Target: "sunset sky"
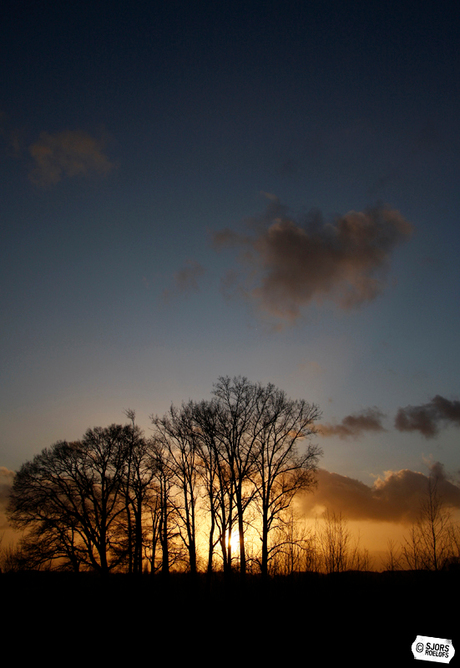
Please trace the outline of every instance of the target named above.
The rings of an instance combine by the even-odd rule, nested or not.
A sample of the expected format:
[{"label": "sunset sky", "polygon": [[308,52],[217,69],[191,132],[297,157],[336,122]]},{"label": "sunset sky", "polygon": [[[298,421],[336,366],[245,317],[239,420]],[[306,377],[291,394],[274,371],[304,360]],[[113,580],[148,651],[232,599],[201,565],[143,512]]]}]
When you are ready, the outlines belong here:
[{"label": "sunset sky", "polygon": [[150,414],[163,414],[171,403],[208,398],[219,375],[245,375],[252,381],[271,382],[292,396],[317,404],[323,413],[317,441],[323,449],[317,504],[336,503],[350,519],[393,522],[409,517],[414,494],[433,465],[443,474],[446,494],[460,508],[459,475],[460,398],[459,209],[460,106],[459,7],[456,3],[311,1],[307,2],[24,2],[17,0],[3,7],[0,23],[2,94],[0,99],[1,241],[1,478],[7,487],[11,472],[58,439],[79,439],[88,427],[125,421],[124,409],[131,408],[148,434]]}]

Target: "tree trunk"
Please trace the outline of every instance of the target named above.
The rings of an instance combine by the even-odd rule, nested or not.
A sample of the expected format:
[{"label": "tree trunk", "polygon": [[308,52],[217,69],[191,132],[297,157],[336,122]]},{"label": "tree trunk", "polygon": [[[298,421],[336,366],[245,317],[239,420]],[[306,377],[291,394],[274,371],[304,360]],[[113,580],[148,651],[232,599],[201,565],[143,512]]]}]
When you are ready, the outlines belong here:
[{"label": "tree trunk", "polygon": [[268,574],[268,523],[267,510],[264,506],[262,516],[262,537],[261,560],[261,573],[263,578],[267,578]]},{"label": "tree trunk", "polygon": [[240,574],[243,580],[246,575],[246,558],[245,549],[244,532],[243,513],[242,504],[239,500],[238,517],[239,538],[240,558]]}]

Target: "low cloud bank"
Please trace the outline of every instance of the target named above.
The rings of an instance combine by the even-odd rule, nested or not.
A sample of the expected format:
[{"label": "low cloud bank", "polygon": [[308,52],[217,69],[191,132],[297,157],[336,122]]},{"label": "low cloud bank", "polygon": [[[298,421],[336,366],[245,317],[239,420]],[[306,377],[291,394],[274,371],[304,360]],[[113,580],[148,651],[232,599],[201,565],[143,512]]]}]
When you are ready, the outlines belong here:
[{"label": "low cloud bank", "polygon": [[[314,492],[303,497],[301,503],[302,512],[308,517],[320,516],[326,509],[340,513],[348,520],[369,520],[387,522],[410,523],[416,520],[419,516],[421,504],[427,494],[429,479],[429,475],[410,470],[388,471],[371,486],[352,478],[320,469],[317,476],[318,486]],[[437,479],[437,491],[447,505],[455,509],[460,509],[460,487],[448,478],[441,463],[437,462],[431,466],[431,475]]]}]

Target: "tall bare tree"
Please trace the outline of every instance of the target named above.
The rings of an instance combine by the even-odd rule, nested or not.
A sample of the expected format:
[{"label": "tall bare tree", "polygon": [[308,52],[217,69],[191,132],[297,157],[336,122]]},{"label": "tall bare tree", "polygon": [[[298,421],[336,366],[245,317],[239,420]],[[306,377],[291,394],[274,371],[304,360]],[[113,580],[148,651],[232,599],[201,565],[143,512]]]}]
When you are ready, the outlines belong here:
[{"label": "tall bare tree", "polygon": [[[264,389],[260,384],[250,383],[246,377],[221,377],[215,385],[213,393],[219,406],[217,432],[219,456],[223,459],[230,473],[230,488],[234,500],[239,537],[239,550],[240,572],[244,578],[246,571],[245,528],[245,514],[248,507],[254,497],[255,491],[251,478],[255,470],[255,462],[259,445],[257,438],[261,423],[260,402],[263,401]],[[231,543],[228,534],[228,561],[231,562]],[[232,521],[230,517],[228,526],[232,527]]]},{"label": "tall bare tree", "polygon": [[131,408],[124,412],[131,421],[130,436],[128,440],[125,469],[123,480],[125,492],[126,513],[127,521],[126,534],[128,558],[128,572],[142,573],[144,541],[145,543],[144,517],[147,507],[147,502],[151,493],[151,485],[155,472],[151,442],[145,438],[141,429],[135,423],[135,413]]},{"label": "tall bare tree", "polygon": [[[269,533],[285,509],[289,507],[296,493],[313,485],[316,466],[321,450],[307,440],[314,432],[314,422],[319,416],[318,408],[303,401],[293,401],[271,384],[250,383],[245,377],[221,377],[214,387],[215,419],[213,423],[213,434],[217,458],[224,462],[230,475],[229,483],[230,497],[228,526],[229,536],[232,526],[233,504],[235,509],[239,536],[239,551],[240,571],[243,577],[246,571],[245,520],[247,511],[257,500],[260,508],[262,551],[261,566],[263,575],[267,573],[269,558]],[[301,441],[304,447],[301,453],[297,447]],[[232,547],[227,539],[229,552]]]},{"label": "tall bare tree", "polygon": [[173,502],[174,490],[174,473],[167,445],[163,440],[153,438],[152,443],[152,466],[154,474],[152,480],[153,490],[152,499],[149,505],[151,513],[152,553],[151,560],[152,566],[156,568],[156,542],[160,542],[161,554],[161,565],[160,570],[163,576],[169,575],[171,565],[174,560],[174,554],[172,546],[177,536],[176,522],[177,512]]},{"label": "tall bare tree", "polygon": [[[314,422],[321,416],[318,408],[302,400],[298,401],[289,399],[284,392],[269,384],[257,396],[256,418],[254,427],[256,444],[254,463],[255,473],[252,477],[260,506],[261,520],[261,574],[267,576],[271,550],[276,550],[276,543],[269,549],[269,533],[282,519],[283,512],[290,507],[295,495],[300,491],[311,489],[315,483],[315,474],[321,449],[307,439],[315,433]],[[301,443],[302,451],[298,450]]]},{"label": "tall bare tree", "polygon": [[220,408],[216,401],[202,401],[188,405],[193,413],[193,420],[198,456],[197,461],[201,482],[205,490],[209,520],[207,572],[211,573],[213,569],[213,560],[216,546],[220,545],[224,571],[227,573],[230,565],[228,552],[229,548],[229,536],[231,536],[234,499],[231,476],[229,467],[220,453],[219,442],[219,426],[223,419],[219,416]]},{"label": "tall bare tree", "polygon": [[409,535],[404,541],[402,548],[402,557],[405,564],[412,569],[440,570],[444,564],[455,552],[453,537],[454,533],[450,510],[439,491],[439,480],[435,473],[431,473],[428,478],[426,492],[421,500],[419,516],[412,526]]},{"label": "tall bare tree", "polygon": [[197,526],[197,512],[198,478],[196,438],[193,421],[193,412],[190,405],[184,405],[181,409],[171,406],[169,412],[162,417],[152,416],[152,423],[154,427],[154,438],[157,442],[161,442],[168,453],[167,462],[175,483],[180,492],[180,501],[176,501],[175,506],[180,522],[179,526],[180,534],[188,552],[190,573],[197,573],[197,548],[196,544]]},{"label": "tall bare tree", "polygon": [[350,567],[351,559],[351,534],[346,522],[341,513],[337,513],[327,510],[323,519],[324,523],[319,535],[319,546],[321,553],[324,570],[328,573],[342,572],[346,570]]}]

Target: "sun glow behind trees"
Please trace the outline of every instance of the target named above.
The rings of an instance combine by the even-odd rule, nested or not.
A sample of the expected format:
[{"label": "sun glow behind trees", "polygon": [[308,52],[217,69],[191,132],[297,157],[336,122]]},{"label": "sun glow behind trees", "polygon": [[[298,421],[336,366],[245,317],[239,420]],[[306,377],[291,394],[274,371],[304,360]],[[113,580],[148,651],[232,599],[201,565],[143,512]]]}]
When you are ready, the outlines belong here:
[{"label": "sun glow behind trees", "polygon": [[[226,376],[215,383],[213,400],[184,404],[179,410],[173,406],[163,418],[152,416],[153,436],[147,440],[136,425],[134,411],[126,411],[132,423],[88,430],[81,442],[56,444],[25,464],[15,477],[9,512],[12,525],[26,532],[21,544],[23,558],[35,567],[62,562],[73,569],[90,568],[105,572],[116,570],[141,571],[147,561],[152,569],[167,573],[172,568],[186,568],[192,572],[220,568],[229,573],[236,565],[243,576],[249,565],[266,575],[277,548],[274,538],[285,525],[285,516],[298,492],[312,489],[320,449],[310,441],[319,412],[315,406],[302,401],[293,401],[272,385],[263,386],[239,377],[232,380]],[[200,554],[204,541],[207,545],[207,556]]]},{"label": "sun glow behind trees", "polygon": [[[210,401],[190,402],[178,408],[172,405],[166,415],[152,417],[152,435],[148,439],[136,424],[134,411],[125,411],[130,423],[87,430],[81,441],[56,443],[25,463],[14,477],[8,516],[13,527],[23,532],[15,558],[16,565],[25,568],[56,568],[137,573],[146,571],[167,573],[173,570],[210,573],[214,571],[269,574],[299,570],[329,571],[370,568],[369,552],[361,547],[351,524],[341,510],[313,503],[311,513],[304,506],[321,472],[316,467],[322,451],[311,441],[319,414],[317,407],[302,401],[293,401],[272,385],[262,386],[241,378],[219,378]],[[435,479],[441,472],[433,467],[422,515],[397,556],[393,547],[385,561],[404,567],[422,563],[435,570],[460,555],[459,525],[450,519]]]},{"label": "sun glow behind trees", "polygon": [[247,567],[246,540],[247,529],[259,520],[261,545],[260,568],[263,574],[267,574],[270,557],[269,534],[281,519],[283,511],[290,506],[296,492],[312,486],[320,449],[307,441],[300,455],[297,450],[297,442],[314,434],[314,422],[320,416],[316,406],[288,399],[285,394],[270,384],[265,387],[250,383],[244,378],[220,378],[214,389],[213,401],[185,404],[180,411],[172,406],[168,414],[161,418],[153,417],[154,435],[157,445],[173,462],[173,469],[177,472],[176,481],[182,497],[181,522],[184,527],[183,541],[188,553],[190,569],[194,572],[197,567],[196,529],[198,502],[197,484],[199,479],[206,490],[210,526],[207,570],[211,570],[216,546],[219,545],[224,571],[231,570],[233,559],[233,541],[227,539],[234,531],[238,530],[239,568],[244,576]]}]

